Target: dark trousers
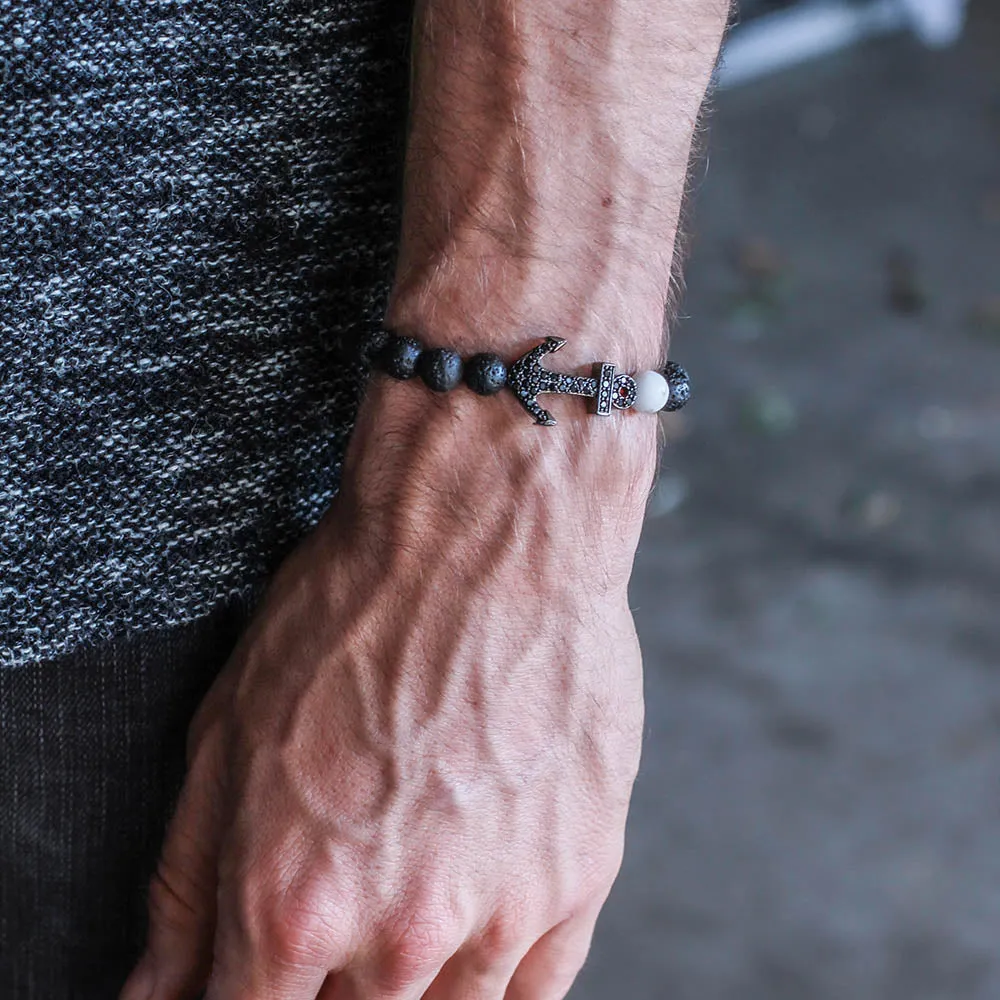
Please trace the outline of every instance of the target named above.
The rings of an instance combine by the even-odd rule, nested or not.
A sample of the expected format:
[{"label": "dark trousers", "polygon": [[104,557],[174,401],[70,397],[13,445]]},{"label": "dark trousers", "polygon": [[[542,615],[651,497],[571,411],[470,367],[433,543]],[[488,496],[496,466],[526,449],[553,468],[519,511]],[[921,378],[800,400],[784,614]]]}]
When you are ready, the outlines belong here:
[{"label": "dark trousers", "polygon": [[186,728],[200,701],[225,662],[249,615],[246,606],[237,603],[187,627],[142,635],[23,668],[0,669],[0,999],[5,1000],[114,1000],[145,939],[145,891],[183,775]]}]

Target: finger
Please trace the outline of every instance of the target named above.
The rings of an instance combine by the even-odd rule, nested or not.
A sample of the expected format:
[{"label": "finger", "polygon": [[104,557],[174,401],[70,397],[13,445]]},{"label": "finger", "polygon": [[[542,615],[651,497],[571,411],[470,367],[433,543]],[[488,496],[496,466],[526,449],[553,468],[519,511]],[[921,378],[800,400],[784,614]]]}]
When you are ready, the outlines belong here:
[{"label": "finger", "polygon": [[178,804],[168,829],[159,863],[150,885],[148,902],[149,924],[146,950],[122,991],[120,1000],[186,1000],[197,995],[208,980],[214,931],[218,849],[223,819],[221,741],[206,742],[192,761]]},{"label": "finger", "polygon": [[260,965],[244,970],[235,969],[229,966],[219,973],[214,971],[205,1000],[316,1000],[326,977],[325,970],[295,966],[280,967],[278,963],[270,962],[265,969]]},{"label": "finger", "polygon": [[537,941],[520,962],[503,996],[503,1000],[561,1000],[569,991],[585,961],[591,944],[596,916],[573,917],[558,925]]},{"label": "finger", "polygon": [[423,981],[411,983],[404,986],[396,986],[363,979],[357,979],[342,973],[330,977],[319,993],[317,1000],[422,1000],[433,979],[433,975],[426,976]]},{"label": "finger", "polygon": [[485,928],[466,943],[445,965],[427,992],[424,1000],[503,1000],[506,989],[535,935],[525,928],[519,919],[501,918],[498,914]]},{"label": "finger", "polygon": [[506,989],[518,965],[518,956],[512,956],[503,963],[486,966],[481,959],[462,954],[449,961],[424,995],[424,1000],[504,1000]]}]

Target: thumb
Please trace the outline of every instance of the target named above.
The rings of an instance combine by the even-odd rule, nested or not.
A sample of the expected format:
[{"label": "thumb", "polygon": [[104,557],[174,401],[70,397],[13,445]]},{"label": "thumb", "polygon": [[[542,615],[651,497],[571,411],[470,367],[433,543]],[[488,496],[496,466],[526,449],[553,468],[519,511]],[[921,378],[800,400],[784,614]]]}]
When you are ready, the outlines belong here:
[{"label": "thumb", "polygon": [[207,736],[193,756],[175,813],[169,826],[161,856],[149,889],[149,928],[146,950],[124,987],[118,1000],[187,1000],[198,995],[206,985],[211,969],[216,913],[217,860],[224,816],[222,740]]}]

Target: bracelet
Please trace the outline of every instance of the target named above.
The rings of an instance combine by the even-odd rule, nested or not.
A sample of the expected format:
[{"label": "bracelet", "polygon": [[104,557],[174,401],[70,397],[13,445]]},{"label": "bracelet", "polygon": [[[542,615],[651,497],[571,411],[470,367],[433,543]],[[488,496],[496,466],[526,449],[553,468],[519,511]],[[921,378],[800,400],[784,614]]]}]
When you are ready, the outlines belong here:
[{"label": "bracelet", "polygon": [[508,367],[497,354],[479,353],[464,362],[457,352],[444,348],[426,348],[414,337],[385,333],[369,346],[367,354],[374,367],[399,380],[407,380],[419,376],[428,388],[439,393],[450,391],[464,382],[475,393],[485,396],[493,395],[507,386],[539,425],[554,426],[557,420],[536,401],[540,393],[569,394],[593,398],[595,414],[607,416],[615,409],[624,410],[631,408],[641,412],[674,411],[684,406],[690,397],[691,389],[687,373],[680,365],[669,361],[661,371],[648,370],[634,376],[618,372],[614,363],[595,362],[591,378],[555,372],[542,366],[542,358],[562,348],[566,342],[563,338],[549,336]]}]

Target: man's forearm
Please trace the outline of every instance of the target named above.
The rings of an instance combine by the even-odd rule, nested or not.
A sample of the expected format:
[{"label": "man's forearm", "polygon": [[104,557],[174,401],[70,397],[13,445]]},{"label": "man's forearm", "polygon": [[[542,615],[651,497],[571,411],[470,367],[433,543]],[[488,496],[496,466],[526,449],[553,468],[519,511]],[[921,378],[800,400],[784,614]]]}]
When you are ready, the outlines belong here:
[{"label": "man's forearm", "polygon": [[[488,349],[512,360],[548,333],[568,338],[555,367],[566,372],[605,359],[633,371],[655,366],[664,354],[664,319],[693,136],[727,19],[728,0],[575,0],[419,0],[414,31],[414,74],[401,247],[387,325],[432,345],[452,347],[465,356]],[[485,400],[460,391],[435,400],[417,387],[377,378],[361,413],[345,478],[346,489],[392,510],[397,522],[410,509],[409,482],[438,483],[445,474],[461,484],[450,501],[459,521],[474,516],[481,524],[513,515],[525,526],[532,508],[559,506],[567,519],[590,533],[593,556],[628,573],[655,464],[656,421],[635,413],[592,419],[576,399],[549,397],[560,427],[542,431],[532,426],[512,395]],[[550,545],[568,545],[550,530]]]},{"label": "man's forearm", "polygon": [[541,329],[573,335],[560,361],[580,364],[606,354],[626,366],[649,366],[661,352],[664,311],[670,294],[671,267],[693,133],[727,19],[727,0],[683,0],[673,3],[626,0],[423,0],[417,8],[414,39],[414,78],[403,235],[389,324],[462,349],[517,348]]},{"label": "man's forearm", "polygon": [[[535,1000],[564,997],[586,954],[596,918],[620,864],[628,797],[638,763],[642,726],[641,662],[626,589],[653,464],[656,421],[638,413],[597,420],[554,401],[560,427],[535,428],[510,393],[488,400],[460,391],[441,396],[379,377],[362,407],[331,516],[285,561],[241,644],[200,710],[191,732],[189,773],[151,889],[149,946],[125,991],[126,1000],[184,1000],[208,986],[211,999],[349,997],[365,1000]],[[670,6],[634,0],[424,0],[417,14],[414,96],[401,255],[388,323],[467,355],[487,348],[513,358],[545,332],[568,336],[560,368],[606,358],[626,368],[650,367],[661,355],[663,318],[692,135],[726,18],[721,0],[683,0]]]}]

